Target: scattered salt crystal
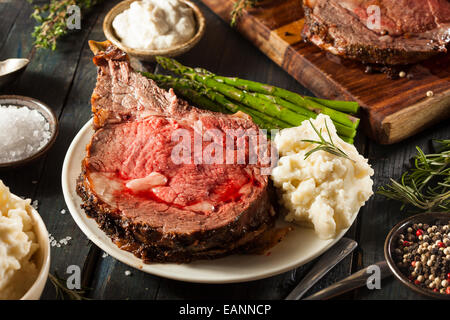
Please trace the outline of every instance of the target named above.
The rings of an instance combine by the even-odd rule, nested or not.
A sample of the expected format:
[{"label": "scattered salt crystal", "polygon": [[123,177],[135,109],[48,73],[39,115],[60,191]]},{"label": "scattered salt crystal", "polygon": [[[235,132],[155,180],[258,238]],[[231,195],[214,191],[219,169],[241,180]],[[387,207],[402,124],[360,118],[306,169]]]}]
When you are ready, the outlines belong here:
[{"label": "scattered salt crystal", "polygon": [[34,200],[31,205],[35,210],[38,210],[39,203],[38,200]]},{"label": "scattered salt crystal", "polygon": [[104,258],[108,257],[108,253],[104,252],[103,251],[102,258]]},{"label": "scattered salt crystal", "polygon": [[64,215],[66,212],[66,211],[67,210],[63,209],[59,212]]},{"label": "scattered salt crystal", "polygon": [[49,124],[41,113],[36,110],[32,110],[26,107],[8,106],[0,105],[0,163],[4,163],[24,159],[36,153],[46,145],[50,139],[51,135],[49,128]]},{"label": "scattered salt crystal", "polygon": [[57,247],[59,248],[64,245],[64,246],[69,244],[69,242],[72,238],[69,236],[66,237],[59,240],[56,240],[51,234],[49,235],[50,245],[53,247]]},{"label": "scattered salt crystal", "polygon": [[132,273],[128,270],[126,270],[125,273],[126,276],[130,276],[131,274]]},{"label": "scattered salt crystal", "polygon": [[35,180],[34,181],[33,179],[32,184],[37,184],[39,182]]}]

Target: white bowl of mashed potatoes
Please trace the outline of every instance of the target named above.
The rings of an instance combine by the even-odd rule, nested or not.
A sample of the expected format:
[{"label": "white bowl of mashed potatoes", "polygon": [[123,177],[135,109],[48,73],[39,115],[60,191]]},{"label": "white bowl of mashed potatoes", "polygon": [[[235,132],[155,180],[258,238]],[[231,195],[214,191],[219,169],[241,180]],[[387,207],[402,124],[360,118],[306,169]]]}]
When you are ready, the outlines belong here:
[{"label": "white bowl of mashed potatoes", "polygon": [[38,300],[41,296],[48,278],[50,262],[50,249],[48,232],[44,223],[38,213],[30,204],[30,199],[24,200],[11,193],[0,179],[0,300]]},{"label": "white bowl of mashed potatoes", "polygon": [[[345,142],[338,136],[334,125],[329,116],[321,114],[315,120],[305,121],[300,126],[281,130],[274,138],[274,143],[279,152],[280,158],[277,165],[273,170],[271,177],[278,192],[280,202],[283,206],[286,221],[313,228],[320,239],[333,239],[342,230],[348,228],[354,221],[360,209],[372,195],[373,182],[371,178],[374,172],[367,160],[360,154],[354,146]],[[346,154],[348,158],[338,156],[322,150],[306,155],[318,145],[304,140],[316,141],[320,139],[312,126],[322,131],[324,139],[330,142],[330,136],[335,145]]]},{"label": "white bowl of mashed potatoes", "polygon": [[139,59],[153,62],[156,56],[174,57],[188,51],[197,44],[204,34],[205,30],[205,19],[201,11],[194,3],[184,0],[127,0],[121,2],[111,9],[104,19],[103,30],[107,39],[113,44],[130,55]]}]

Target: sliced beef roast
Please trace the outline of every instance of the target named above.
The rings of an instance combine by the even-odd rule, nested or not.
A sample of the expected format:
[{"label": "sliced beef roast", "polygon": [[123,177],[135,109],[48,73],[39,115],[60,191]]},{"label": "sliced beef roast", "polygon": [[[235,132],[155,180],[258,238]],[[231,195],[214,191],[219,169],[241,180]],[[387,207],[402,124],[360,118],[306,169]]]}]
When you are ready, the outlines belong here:
[{"label": "sliced beef roast", "polygon": [[[178,99],[173,92],[160,89],[155,83],[132,70],[125,54],[114,47],[109,47],[95,56],[94,61],[98,68],[97,84],[92,97],[95,133],[87,147],[87,154],[82,164],[82,171],[76,188],[83,201],[83,207],[88,215],[94,218],[119,247],[132,252],[146,262],[182,262],[203,258],[212,258],[229,254],[249,245],[253,241],[272,228],[275,218],[269,195],[268,176],[261,173],[266,166],[260,160],[250,164],[250,153],[255,152],[246,138],[236,138],[232,146],[221,144],[229,132],[252,132],[255,138],[267,140],[250,119],[244,116],[219,114],[195,108]],[[223,160],[229,155],[229,164],[218,161],[219,151],[223,151]],[[199,148],[197,137],[204,137]]]},{"label": "sliced beef roast", "polygon": [[334,54],[371,63],[394,65],[414,63],[426,59],[439,52],[447,52],[446,46],[450,41],[450,0],[309,0],[305,0],[304,5],[306,21],[303,32],[305,37],[317,46]]}]

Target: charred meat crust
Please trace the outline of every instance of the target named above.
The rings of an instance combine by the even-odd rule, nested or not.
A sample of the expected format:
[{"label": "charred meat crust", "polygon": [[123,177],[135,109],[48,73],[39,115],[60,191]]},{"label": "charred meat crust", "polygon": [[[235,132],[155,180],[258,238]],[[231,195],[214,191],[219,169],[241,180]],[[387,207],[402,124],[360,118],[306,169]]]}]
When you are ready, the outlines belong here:
[{"label": "charred meat crust", "polygon": [[[77,181],[76,189],[83,202],[81,206],[89,217],[94,218],[100,227],[119,248],[131,252],[145,262],[188,262],[193,260],[215,258],[238,252],[251,252],[251,248],[258,245],[258,240],[273,229],[276,217],[272,204],[273,199],[268,177],[262,177],[259,165],[252,165],[247,170],[227,171],[220,168],[214,172],[215,167],[201,168],[184,167],[168,166],[170,155],[165,148],[172,148],[171,143],[164,140],[156,140],[152,137],[167,137],[163,134],[156,135],[162,130],[170,136],[171,124],[178,121],[190,128],[198,121],[216,125],[220,128],[258,128],[249,118],[243,118],[232,115],[217,114],[193,107],[178,99],[172,90],[166,91],[160,88],[152,81],[133,71],[125,53],[111,46],[97,52],[93,62],[98,66],[97,83],[91,99],[95,133],[87,147],[87,154],[82,163],[82,172]],[[179,178],[177,186],[186,186],[175,191],[182,193],[192,185],[192,179],[203,179],[198,174],[204,174],[206,184],[202,190],[214,190],[215,184],[226,186],[227,180],[208,180],[205,176],[212,172],[212,177],[224,175],[229,179],[239,181],[247,173],[258,182],[240,199],[231,198],[218,205],[218,215],[208,218],[210,213],[191,208],[187,202],[179,207],[164,204],[164,210],[155,198],[138,198],[134,193],[105,191],[109,187],[120,185],[123,189],[123,176],[119,175],[112,180],[100,178],[112,172],[130,172],[139,167],[133,175],[134,179],[149,176],[148,170],[155,170],[154,165],[159,166],[155,171],[170,177],[167,181],[173,181],[173,176],[179,174],[181,178],[188,177],[187,181]],[[123,145],[132,145],[132,150],[119,154],[136,155],[142,161],[128,161],[116,156]],[[158,159],[152,158],[154,145],[158,150]],[[112,128],[125,129],[117,134]],[[145,124],[140,132],[136,126],[142,125],[144,120]],[[102,152],[95,152],[100,145]],[[176,190],[170,186],[171,191]]]},{"label": "charred meat crust", "polygon": [[[102,230],[107,234],[118,247],[132,253],[146,263],[157,262],[172,262],[181,263],[199,259],[212,259],[222,257],[233,253],[248,252],[252,242],[274,227],[276,216],[271,203],[273,196],[273,192],[264,193],[259,201],[255,202],[232,223],[221,228],[197,232],[191,234],[169,233],[162,232],[145,224],[140,224],[123,217],[119,211],[106,204],[90,191],[86,181],[84,173],[78,177],[76,189],[83,202],[81,206],[89,217],[94,219]],[[251,216],[251,221],[246,220]]]},{"label": "charred meat crust", "polygon": [[[346,36],[352,37],[355,35],[349,35],[341,34],[340,42],[335,39],[329,31],[329,28],[338,29],[342,27],[333,23],[328,26],[328,22],[322,22],[317,20],[313,12],[315,3],[312,5],[304,5],[305,19],[305,26],[302,32],[303,38],[311,41],[324,50],[338,52],[338,55],[346,58],[358,60],[364,63],[392,65],[401,65],[415,63],[429,58],[440,52],[445,51],[445,48],[438,44],[431,41],[425,46],[417,46],[417,50],[405,50],[394,47],[379,47],[376,42],[367,41],[366,43],[364,36],[359,37],[361,41],[356,43],[342,43]],[[401,37],[394,41],[402,41]],[[357,27],[358,32],[364,32]],[[368,28],[365,32],[369,33],[371,32]],[[349,21],[353,18],[349,14]],[[348,23],[343,21],[342,26]],[[354,28],[347,29],[354,31]],[[356,35],[355,38],[360,36]]]}]

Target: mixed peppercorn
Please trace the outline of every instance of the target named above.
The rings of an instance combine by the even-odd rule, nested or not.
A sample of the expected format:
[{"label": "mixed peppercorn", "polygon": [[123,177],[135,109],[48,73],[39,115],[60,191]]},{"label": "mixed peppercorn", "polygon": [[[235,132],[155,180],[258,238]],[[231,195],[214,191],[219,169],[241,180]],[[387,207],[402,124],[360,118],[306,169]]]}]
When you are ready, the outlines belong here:
[{"label": "mixed peppercorn", "polygon": [[450,220],[448,224],[435,225],[431,225],[419,223],[409,227],[397,238],[397,247],[394,251],[394,258],[400,270],[416,285],[438,293],[446,294],[450,294]]}]

